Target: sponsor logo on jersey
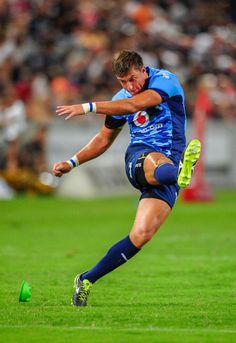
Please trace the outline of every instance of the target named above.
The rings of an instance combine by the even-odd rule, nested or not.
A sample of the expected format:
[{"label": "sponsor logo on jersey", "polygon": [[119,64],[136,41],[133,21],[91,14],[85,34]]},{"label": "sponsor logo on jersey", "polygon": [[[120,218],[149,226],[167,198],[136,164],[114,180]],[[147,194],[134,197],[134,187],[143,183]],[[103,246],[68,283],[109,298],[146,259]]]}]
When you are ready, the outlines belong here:
[{"label": "sponsor logo on jersey", "polygon": [[160,73],[161,76],[166,79],[170,79],[170,77],[169,73],[165,72]]},{"label": "sponsor logo on jersey", "polygon": [[134,130],[133,135],[139,135],[141,132],[142,134],[145,133],[163,128],[163,124],[162,123],[158,123],[156,124],[151,125],[148,127],[146,127],[136,132]]},{"label": "sponsor logo on jersey", "polygon": [[148,116],[147,112],[143,111],[140,111],[136,113],[133,120],[135,125],[140,127],[144,127],[148,125],[149,121],[149,114]]}]

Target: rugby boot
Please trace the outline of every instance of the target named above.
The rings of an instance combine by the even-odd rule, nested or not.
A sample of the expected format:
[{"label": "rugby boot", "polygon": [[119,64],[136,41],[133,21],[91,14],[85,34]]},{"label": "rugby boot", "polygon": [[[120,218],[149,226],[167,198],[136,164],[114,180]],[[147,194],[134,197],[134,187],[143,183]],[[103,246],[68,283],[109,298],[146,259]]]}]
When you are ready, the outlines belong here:
[{"label": "rugby boot", "polygon": [[200,156],[201,148],[201,142],[197,139],[195,139],[190,141],[183,153],[183,156],[181,161],[180,164],[179,172],[177,182],[180,188],[185,188],[190,184],[194,168]]},{"label": "rugby boot", "polygon": [[87,304],[87,300],[91,290],[92,284],[88,279],[80,280],[81,274],[80,274],[76,276],[74,282],[75,291],[72,297],[72,304],[75,306],[86,306]]}]

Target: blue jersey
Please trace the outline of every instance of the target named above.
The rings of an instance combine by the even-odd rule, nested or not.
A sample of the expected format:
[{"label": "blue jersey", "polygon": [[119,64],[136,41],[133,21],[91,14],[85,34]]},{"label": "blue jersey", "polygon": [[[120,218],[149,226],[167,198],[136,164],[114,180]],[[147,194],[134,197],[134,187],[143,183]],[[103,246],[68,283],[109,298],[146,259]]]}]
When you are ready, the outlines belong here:
[{"label": "blue jersey", "polygon": [[[126,114],[123,116],[113,116],[114,119],[123,124],[127,121],[130,131],[130,144],[128,148],[128,151],[141,147],[146,148],[151,151],[156,151],[164,153],[168,157],[172,158],[174,162],[178,163],[186,144],[185,132],[186,126],[186,117],[184,101],[184,92],[176,76],[172,73],[166,70],[161,69],[157,69],[150,67],[145,67],[149,76],[147,80],[145,89],[150,89],[154,90],[160,94],[163,100],[159,105],[145,109],[145,110],[130,114]],[[113,100],[133,97],[129,92],[122,88],[113,98]]]}]

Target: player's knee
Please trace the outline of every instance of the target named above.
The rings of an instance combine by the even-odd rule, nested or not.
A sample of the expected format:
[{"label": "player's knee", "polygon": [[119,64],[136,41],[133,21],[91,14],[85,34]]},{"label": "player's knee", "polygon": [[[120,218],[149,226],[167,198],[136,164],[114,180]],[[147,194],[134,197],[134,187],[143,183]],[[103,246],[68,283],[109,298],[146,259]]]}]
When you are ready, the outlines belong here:
[{"label": "player's knee", "polygon": [[154,178],[153,173],[154,172],[149,172],[145,173],[145,178],[148,183],[149,184],[153,186],[156,186],[158,183],[156,179]]},{"label": "player's knee", "polygon": [[[158,152],[158,155],[153,157],[153,154],[149,154],[146,159],[145,162],[147,163],[143,166],[145,166],[144,171],[145,178],[148,183],[153,186],[161,184],[157,179],[155,175],[155,170],[160,166],[165,164],[172,165],[173,163],[172,161],[164,156],[163,157],[159,157],[160,154]],[[154,161],[155,163],[152,162]]]},{"label": "player's knee", "polygon": [[133,231],[131,236],[138,247],[141,247],[150,241],[155,233],[159,227],[159,225],[154,225],[156,226],[151,226],[145,227],[147,226],[141,226],[134,231]]},{"label": "player's knee", "polygon": [[149,242],[152,238],[154,233],[150,230],[144,230],[140,232],[140,237],[139,237],[141,242],[143,245]]}]

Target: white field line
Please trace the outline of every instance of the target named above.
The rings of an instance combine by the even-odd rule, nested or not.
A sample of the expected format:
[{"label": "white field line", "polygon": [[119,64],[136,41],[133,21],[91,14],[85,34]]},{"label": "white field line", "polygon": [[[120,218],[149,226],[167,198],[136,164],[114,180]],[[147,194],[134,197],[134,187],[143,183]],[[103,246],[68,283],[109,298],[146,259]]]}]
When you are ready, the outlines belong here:
[{"label": "white field line", "polygon": [[125,331],[152,332],[150,331],[157,332],[162,332],[193,333],[229,333],[236,334],[236,329],[214,329],[208,328],[210,329],[204,328],[176,328],[154,327],[147,327],[143,328],[139,327],[135,328],[136,327],[124,328],[118,328],[90,326],[63,326],[31,325],[0,325],[0,329],[3,328],[15,328],[19,329],[32,328],[48,329],[55,330],[53,329],[60,330],[64,330],[68,331],[72,330],[86,330],[101,331],[105,330],[110,331],[119,331],[123,332]]}]

